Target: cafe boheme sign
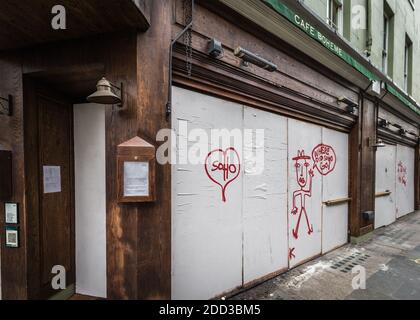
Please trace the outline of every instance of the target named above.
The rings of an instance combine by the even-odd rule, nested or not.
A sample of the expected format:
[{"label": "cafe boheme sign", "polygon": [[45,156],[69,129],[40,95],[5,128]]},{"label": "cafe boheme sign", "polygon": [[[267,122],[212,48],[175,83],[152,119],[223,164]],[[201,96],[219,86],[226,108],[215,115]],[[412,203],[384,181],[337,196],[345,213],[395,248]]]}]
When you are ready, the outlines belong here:
[{"label": "cafe boheme sign", "polygon": [[337,45],[333,42],[331,41],[327,38],[320,32],[298,15],[296,13],[294,16],[294,20],[295,24],[305,31],[307,33],[312,37],[315,38],[330,50],[341,57],[343,57],[343,50]]}]

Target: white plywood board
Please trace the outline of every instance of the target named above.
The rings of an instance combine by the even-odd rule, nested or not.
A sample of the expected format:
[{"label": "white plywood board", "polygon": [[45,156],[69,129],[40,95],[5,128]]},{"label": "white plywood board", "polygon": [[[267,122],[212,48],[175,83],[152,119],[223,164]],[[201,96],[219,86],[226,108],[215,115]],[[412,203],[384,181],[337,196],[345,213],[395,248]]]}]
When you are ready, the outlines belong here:
[{"label": "white plywood board", "polygon": [[74,138],[75,172],[75,185],[76,261],[76,292],[81,294],[105,298],[107,297],[106,266],[106,178],[105,139],[105,106],[93,104],[74,105]]},{"label": "white plywood board", "polygon": [[[226,188],[226,202],[222,201],[221,187],[211,180],[207,175],[203,164],[177,164],[172,166],[172,299],[208,299],[242,285],[242,238],[243,234],[242,217],[242,203],[243,197],[242,184],[242,173]],[[210,135],[210,129],[226,129],[243,128],[243,109],[242,105],[237,104],[190,91],[173,87],[173,103],[172,126],[175,130],[178,138],[186,133],[179,132],[179,121],[187,121],[189,135],[193,129],[205,129]],[[178,144],[178,153],[180,148],[189,148],[198,141],[183,146]],[[226,149],[230,143],[224,143],[221,148]],[[211,144],[210,150],[219,147]]]},{"label": "white plywood board", "polygon": [[414,212],[414,174],[415,152],[414,148],[406,147],[408,146],[397,145],[396,170],[396,195],[397,218],[399,218],[409,213]]},{"label": "white plywood board", "polygon": [[[288,184],[289,188],[288,197],[289,245],[289,266],[292,267],[322,253],[321,252],[321,227],[322,177],[312,166],[311,153],[314,147],[321,143],[321,127],[295,120],[289,118],[288,123]],[[295,198],[295,207],[293,204],[293,198]]]},{"label": "white plywood board", "polygon": [[376,197],[375,202],[375,229],[393,223],[396,219],[396,200],[395,202],[396,194],[396,145],[386,145],[386,147],[378,148],[376,155],[376,178],[375,191],[376,193],[391,192],[390,196]]},{"label": "white plywood board", "polygon": [[[347,134],[324,128],[322,130],[322,139],[325,151],[322,155],[325,159],[323,163],[318,165],[324,167],[324,175],[322,177],[322,184],[323,202],[346,198],[348,197],[348,165],[349,161],[348,156],[348,136]],[[348,203],[344,203],[338,205],[330,206],[322,205],[322,252],[326,253],[348,242]]]},{"label": "white plywood board", "polygon": [[[288,267],[287,212],[287,119],[277,115],[252,108],[244,107],[244,129],[264,129],[264,139],[263,144],[253,141],[252,145],[244,144],[244,162],[245,166],[243,210],[244,238],[244,282],[246,283],[272,273]],[[255,169],[255,155],[263,148],[264,158],[264,168],[262,172]],[[252,140],[256,140],[255,133]]]}]

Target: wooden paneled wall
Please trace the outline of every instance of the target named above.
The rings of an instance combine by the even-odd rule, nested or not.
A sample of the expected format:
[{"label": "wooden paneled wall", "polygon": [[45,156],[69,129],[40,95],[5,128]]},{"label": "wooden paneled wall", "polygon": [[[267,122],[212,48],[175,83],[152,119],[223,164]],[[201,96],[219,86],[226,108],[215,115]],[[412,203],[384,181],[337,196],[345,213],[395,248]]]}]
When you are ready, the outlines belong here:
[{"label": "wooden paneled wall", "polygon": [[26,275],[27,271],[26,260],[26,221],[24,201],[24,191],[25,187],[24,174],[23,122],[23,109],[22,72],[20,60],[18,54],[0,54],[0,72],[1,76],[0,87],[0,95],[5,96],[12,94],[14,101],[14,105],[13,116],[0,115],[0,144],[1,148],[12,151],[12,159],[13,195],[10,201],[19,203],[20,214],[19,218],[20,238],[20,248],[5,248],[5,239],[4,202],[0,202],[0,231],[1,253],[2,299],[27,299],[26,284]]}]

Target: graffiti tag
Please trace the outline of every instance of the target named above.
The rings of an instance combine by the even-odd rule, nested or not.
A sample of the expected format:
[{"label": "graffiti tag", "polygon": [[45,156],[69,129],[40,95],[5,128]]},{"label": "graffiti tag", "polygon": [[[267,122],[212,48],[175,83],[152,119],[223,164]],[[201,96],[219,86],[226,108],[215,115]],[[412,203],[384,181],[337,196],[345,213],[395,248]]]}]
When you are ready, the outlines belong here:
[{"label": "graffiti tag", "polygon": [[400,161],[399,160],[397,172],[398,174],[398,182],[403,185],[406,186],[407,186],[407,167]]},{"label": "graffiti tag", "polygon": [[223,151],[222,149],[217,149],[210,152],[207,156],[205,162],[205,170],[209,179],[221,187],[222,197],[222,201],[226,203],[226,192],[227,186],[235,180],[239,176],[240,172],[240,162],[239,155],[235,148],[231,147]]},{"label": "graffiti tag", "polygon": [[325,176],[332,172],[335,168],[336,164],[336,155],[334,150],[331,146],[324,144],[319,144],[313,149],[312,154],[312,159],[314,163],[314,168],[316,168],[320,174]]}]

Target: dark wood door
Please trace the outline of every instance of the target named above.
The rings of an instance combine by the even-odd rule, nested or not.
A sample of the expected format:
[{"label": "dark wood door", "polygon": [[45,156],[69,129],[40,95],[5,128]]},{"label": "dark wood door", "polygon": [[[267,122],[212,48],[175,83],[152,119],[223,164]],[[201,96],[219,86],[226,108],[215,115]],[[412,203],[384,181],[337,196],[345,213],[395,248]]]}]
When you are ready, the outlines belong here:
[{"label": "dark wood door", "polygon": [[25,79],[25,149],[26,177],[27,185],[26,189],[28,212],[28,281],[30,298],[39,299],[48,298],[62,291],[53,289],[52,280],[55,275],[51,272],[54,266],[63,266],[66,271],[66,288],[72,288],[75,282],[74,231],[74,170],[73,147],[73,106],[67,99],[43,85]]}]

